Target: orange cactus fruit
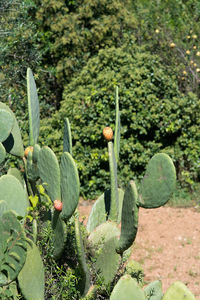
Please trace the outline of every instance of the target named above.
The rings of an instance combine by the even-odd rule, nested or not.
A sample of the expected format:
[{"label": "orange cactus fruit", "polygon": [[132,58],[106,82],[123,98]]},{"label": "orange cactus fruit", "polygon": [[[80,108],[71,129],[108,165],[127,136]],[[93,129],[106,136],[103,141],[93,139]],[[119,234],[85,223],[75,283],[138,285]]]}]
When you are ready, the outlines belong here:
[{"label": "orange cactus fruit", "polygon": [[111,127],[105,127],[103,130],[103,135],[107,141],[108,141],[112,140],[113,136],[113,131]]},{"label": "orange cactus fruit", "polygon": [[30,151],[33,152],[33,146],[29,146],[25,149],[24,154],[24,155],[27,159],[28,155],[28,154]]},{"label": "orange cactus fruit", "polygon": [[62,203],[60,200],[55,200],[54,203],[54,209],[58,211],[62,211],[63,204]]}]

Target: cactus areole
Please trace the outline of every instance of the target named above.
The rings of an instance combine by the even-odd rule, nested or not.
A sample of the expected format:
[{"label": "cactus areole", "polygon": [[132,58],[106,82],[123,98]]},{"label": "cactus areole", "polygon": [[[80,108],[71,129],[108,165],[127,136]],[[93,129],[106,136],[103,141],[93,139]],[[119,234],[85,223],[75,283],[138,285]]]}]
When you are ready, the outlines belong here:
[{"label": "cactus areole", "polygon": [[113,131],[111,127],[105,127],[103,130],[103,134],[104,138],[108,141],[111,141],[113,137]]},{"label": "cactus areole", "polygon": [[24,155],[27,159],[28,155],[28,154],[30,151],[33,152],[33,146],[29,146],[25,149],[24,154]]},{"label": "cactus areole", "polygon": [[61,200],[55,200],[54,203],[54,209],[58,211],[62,211],[63,204],[62,204]]}]

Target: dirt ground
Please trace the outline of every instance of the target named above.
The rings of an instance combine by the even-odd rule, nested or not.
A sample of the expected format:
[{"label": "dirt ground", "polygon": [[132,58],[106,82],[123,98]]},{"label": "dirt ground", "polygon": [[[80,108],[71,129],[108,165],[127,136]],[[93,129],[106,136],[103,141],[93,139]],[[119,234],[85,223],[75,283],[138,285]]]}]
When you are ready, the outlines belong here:
[{"label": "dirt ground", "polygon": [[[142,264],[145,274],[145,281],[149,282],[155,280],[160,279],[162,282],[164,293],[173,281],[179,280],[186,284],[195,296],[197,300],[200,300],[200,212],[194,208],[180,208],[162,207],[155,209],[140,209],[139,214],[139,225],[136,239],[133,245],[132,258]],[[79,207],[80,215],[86,217],[86,221],[92,207],[90,202],[86,201],[82,201]]]}]

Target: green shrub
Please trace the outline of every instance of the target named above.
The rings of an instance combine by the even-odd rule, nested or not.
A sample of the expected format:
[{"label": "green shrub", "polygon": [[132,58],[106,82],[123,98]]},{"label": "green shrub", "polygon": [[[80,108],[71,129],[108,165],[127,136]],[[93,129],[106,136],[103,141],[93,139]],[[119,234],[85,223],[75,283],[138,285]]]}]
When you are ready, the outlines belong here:
[{"label": "green shrub", "polygon": [[108,157],[106,153],[106,146],[102,134],[102,129],[108,125],[114,129],[115,117],[113,113],[115,102],[114,86],[119,85],[119,90],[122,130],[122,137],[119,166],[119,173],[120,185],[124,184],[122,177],[128,179],[141,176],[148,161],[156,152],[161,151],[168,153],[174,159],[178,172],[178,176],[181,181],[184,173],[189,171],[186,184],[191,184],[191,180],[197,177],[198,168],[199,130],[199,123],[200,101],[192,92],[187,95],[181,94],[178,88],[177,75],[174,70],[165,68],[158,57],[132,45],[128,48],[112,48],[104,50],[100,50],[97,56],[89,60],[87,64],[79,75],[73,79],[71,83],[65,87],[60,110],[51,119],[43,120],[41,134],[48,135],[48,142],[57,153],[61,151],[63,119],[69,116],[73,134],[73,149],[78,165],[82,189],[82,194],[86,197],[96,197],[102,189],[107,188],[108,176]]}]

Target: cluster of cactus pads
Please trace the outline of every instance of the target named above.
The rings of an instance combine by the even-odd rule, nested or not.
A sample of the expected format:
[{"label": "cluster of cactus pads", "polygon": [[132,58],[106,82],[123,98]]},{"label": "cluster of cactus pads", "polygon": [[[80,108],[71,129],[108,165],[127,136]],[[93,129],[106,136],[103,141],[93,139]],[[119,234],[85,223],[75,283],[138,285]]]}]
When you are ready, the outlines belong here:
[{"label": "cluster of cactus pads", "polygon": [[[53,254],[56,261],[62,257],[66,242],[66,230],[69,219],[74,215],[76,250],[79,266],[81,281],[79,286],[82,299],[96,299],[97,286],[92,282],[85,249],[86,241],[91,254],[94,258],[93,262],[95,271],[105,284],[111,284],[122,265],[129,257],[132,245],[136,237],[138,226],[138,216],[139,208],[156,208],[166,204],[174,190],[176,179],[175,169],[172,161],[168,155],[161,153],[154,155],[147,165],[145,176],[138,187],[134,181],[127,182],[125,192],[117,186],[117,166],[120,150],[120,118],[118,92],[116,87],[116,113],[114,143],[112,129],[107,126],[104,130],[104,135],[108,143],[108,147],[110,174],[110,189],[105,191],[95,202],[88,220],[87,227],[88,236],[84,242],[81,232],[79,218],[77,209],[79,198],[80,183],[76,164],[72,156],[72,144],[70,124],[68,118],[64,120],[63,152],[59,162],[53,151],[47,145],[41,148],[38,144],[40,121],[39,102],[35,82],[32,71],[27,69],[27,85],[29,120],[29,146],[25,151],[19,127],[14,114],[7,105],[0,102],[0,163],[4,162],[7,152],[22,159],[24,167],[23,177],[17,168],[10,168],[7,174],[0,177],[0,294],[6,295],[12,299],[18,299],[19,291],[26,300],[41,300],[45,298],[45,277],[43,264],[37,244],[37,217],[32,222],[32,236],[28,237],[25,230],[28,211],[35,203],[29,199],[37,198],[42,202],[42,195],[37,186],[42,183],[51,204],[44,220],[51,222],[54,248]],[[132,300],[169,300],[196,299],[183,283],[176,281],[163,296],[161,281],[153,282],[143,289],[129,273],[122,276],[114,287],[110,297],[111,300]]]}]

